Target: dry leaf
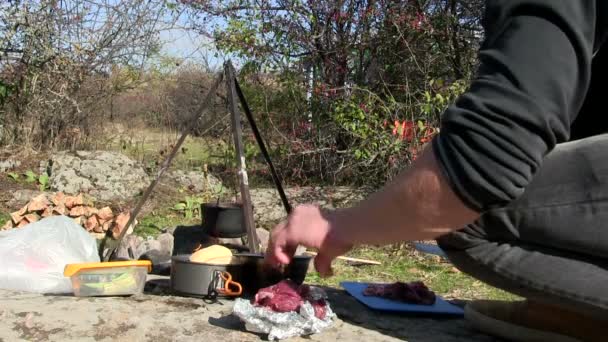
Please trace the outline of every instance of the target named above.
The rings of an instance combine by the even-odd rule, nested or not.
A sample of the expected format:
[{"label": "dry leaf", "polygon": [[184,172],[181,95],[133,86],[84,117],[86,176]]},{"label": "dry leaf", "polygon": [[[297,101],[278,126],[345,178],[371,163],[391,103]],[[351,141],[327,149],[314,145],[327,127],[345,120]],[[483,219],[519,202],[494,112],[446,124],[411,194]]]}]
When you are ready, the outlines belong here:
[{"label": "dry leaf", "polygon": [[87,231],[91,231],[97,228],[97,226],[99,226],[96,216],[92,216],[88,218],[84,224],[84,228],[85,227]]},{"label": "dry leaf", "polygon": [[48,199],[47,199],[45,194],[40,194],[34,198],[30,201],[26,209],[30,212],[36,212],[44,210],[48,208],[49,204]]},{"label": "dry leaf", "polygon": [[65,205],[66,196],[65,195],[63,192],[57,192],[51,199],[52,203],[56,206],[61,206]]},{"label": "dry leaf", "polygon": [[85,216],[87,211],[86,208],[87,207],[80,206],[76,206],[70,209],[69,216],[73,217],[84,216]]},{"label": "dry leaf", "polygon": [[99,210],[98,209],[97,215],[101,221],[105,222],[112,219],[114,216],[114,215],[111,208],[109,207],[105,207]]}]

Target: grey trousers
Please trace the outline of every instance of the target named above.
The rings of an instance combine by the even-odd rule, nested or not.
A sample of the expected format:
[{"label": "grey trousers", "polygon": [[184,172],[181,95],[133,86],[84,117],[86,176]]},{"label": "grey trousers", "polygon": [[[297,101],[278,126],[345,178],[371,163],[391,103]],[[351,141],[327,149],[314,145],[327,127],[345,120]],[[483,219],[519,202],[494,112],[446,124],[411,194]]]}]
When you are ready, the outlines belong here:
[{"label": "grey trousers", "polygon": [[608,134],[558,145],[546,158],[541,168],[523,195],[507,207],[483,213],[479,220],[461,230],[440,237],[437,242],[457,268],[481,281],[524,297],[549,304],[565,305],[581,312],[608,318]]}]

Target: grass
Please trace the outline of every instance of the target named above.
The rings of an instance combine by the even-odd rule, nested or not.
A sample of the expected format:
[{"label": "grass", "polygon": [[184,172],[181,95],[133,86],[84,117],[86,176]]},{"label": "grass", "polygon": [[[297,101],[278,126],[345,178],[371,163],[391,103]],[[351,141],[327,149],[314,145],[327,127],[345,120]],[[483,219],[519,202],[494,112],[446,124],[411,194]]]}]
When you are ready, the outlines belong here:
[{"label": "grass", "polygon": [[[121,152],[139,162],[153,169],[156,169],[156,163],[162,163],[168,154],[172,149],[170,145],[178,141],[179,135],[174,132],[170,132],[159,129],[145,128],[140,128],[129,131],[125,131],[121,138],[114,139],[107,147],[107,149]],[[226,149],[225,144],[219,140],[188,136],[181,147],[172,164],[173,168],[181,170],[202,170],[205,164],[224,164],[223,154]]]},{"label": "grass", "polygon": [[9,214],[10,213],[7,213],[0,211],[0,226],[2,226],[11,218]]},{"label": "grass", "polygon": [[160,234],[164,229],[181,225],[196,225],[201,223],[201,217],[196,217],[189,219],[184,218],[183,215],[172,214],[168,215],[150,214],[141,218],[139,223],[134,231],[135,234],[142,237],[152,237],[154,238]]},{"label": "grass", "polygon": [[336,261],[334,267],[334,276],[327,278],[322,278],[315,272],[310,272],[306,280],[308,283],[335,287],[339,287],[339,283],[343,281],[378,282],[412,281],[419,280],[423,282],[439,295],[447,299],[473,300],[478,299],[515,300],[517,296],[485,284],[455,269],[452,265],[438,257],[425,255],[408,247],[393,247],[389,248],[360,248],[352,252],[348,256],[373,260],[382,262],[382,265],[374,266],[357,266],[349,265],[340,260]]}]

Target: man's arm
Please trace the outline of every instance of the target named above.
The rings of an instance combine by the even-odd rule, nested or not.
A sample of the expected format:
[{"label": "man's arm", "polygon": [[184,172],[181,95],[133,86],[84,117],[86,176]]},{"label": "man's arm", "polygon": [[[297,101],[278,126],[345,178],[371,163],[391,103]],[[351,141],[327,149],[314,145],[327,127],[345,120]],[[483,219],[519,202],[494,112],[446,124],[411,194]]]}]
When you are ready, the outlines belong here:
[{"label": "man's arm", "polygon": [[486,38],[480,52],[480,69],[470,88],[444,114],[440,133],[423,155],[389,185],[355,207],[327,213],[311,206],[297,207],[286,223],[279,225],[273,233],[267,256],[273,262],[288,262],[298,244],[319,249],[315,267],[322,273],[328,274],[332,260],[356,244],[381,244],[433,238],[472,222],[483,211],[508,204],[522,194],[540,166],[545,155],[558,143],[568,139],[569,128],[583,102],[589,83],[595,31],[595,1],[515,0],[488,0],[485,19]]},{"label": "man's arm", "polygon": [[336,229],[336,234],[349,236],[349,242],[353,244],[389,244],[398,241],[405,241],[434,239],[441,235],[461,228],[478,218],[479,213],[467,207],[458,197],[447,182],[440,169],[429,145],[409,168],[378,192],[372,195],[363,201],[354,208],[336,212],[332,219]]},{"label": "man's arm", "polygon": [[433,143],[438,164],[457,195],[473,210],[482,211],[506,205],[521,195],[541,165],[543,158],[559,143],[569,140],[570,127],[584,102],[591,77],[591,68],[596,28],[596,1],[586,0],[566,1],[544,0],[488,0],[484,20],[486,38],[479,52],[480,65],[479,70],[469,89],[443,115],[440,135]]},{"label": "man's arm", "polygon": [[456,196],[440,171],[434,155],[429,146],[415,162],[392,182],[354,207],[333,211],[323,211],[315,206],[306,205],[295,207],[287,222],[280,224],[273,230],[267,253],[267,260],[272,264],[288,264],[298,245],[319,249],[314,265],[321,275],[331,275],[331,262],[338,256],[342,255],[355,245],[364,244],[382,245],[402,241],[433,239],[450,231],[458,229],[477,218],[479,214],[469,208]]}]

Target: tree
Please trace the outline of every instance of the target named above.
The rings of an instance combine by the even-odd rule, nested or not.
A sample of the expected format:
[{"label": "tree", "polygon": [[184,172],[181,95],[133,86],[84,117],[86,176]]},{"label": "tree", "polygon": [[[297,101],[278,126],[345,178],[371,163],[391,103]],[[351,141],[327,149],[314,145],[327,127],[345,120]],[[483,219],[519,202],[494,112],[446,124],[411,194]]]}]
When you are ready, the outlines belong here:
[{"label": "tree", "polygon": [[159,49],[158,32],[171,26],[175,18],[167,10],[165,0],[11,0],[0,5],[0,98],[4,94],[0,117],[0,124],[4,124],[14,142],[26,142],[41,146],[53,145],[64,132],[78,128],[87,132],[91,127],[93,109],[103,102],[108,94],[107,80],[114,66],[118,65],[138,69],[143,68],[146,60]]}]

